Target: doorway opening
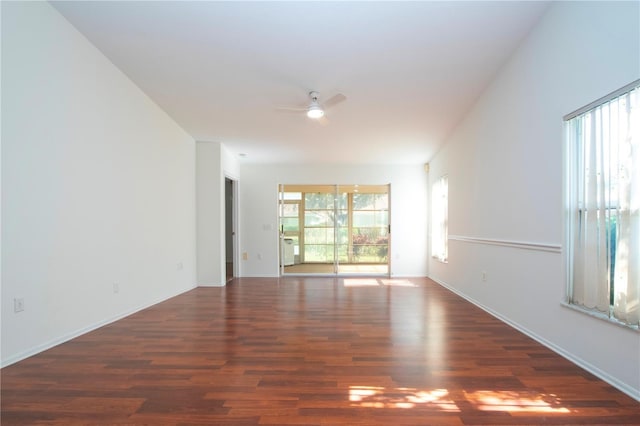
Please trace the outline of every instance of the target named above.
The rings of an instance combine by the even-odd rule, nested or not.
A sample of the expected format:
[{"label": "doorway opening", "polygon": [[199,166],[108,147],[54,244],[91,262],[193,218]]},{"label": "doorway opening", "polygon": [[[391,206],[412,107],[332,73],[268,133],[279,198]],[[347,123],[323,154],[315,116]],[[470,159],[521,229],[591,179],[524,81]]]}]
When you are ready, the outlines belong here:
[{"label": "doorway opening", "polygon": [[225,275],[225,280],[227,283],[233,279],[235,275],[235,263],[234,259],[235,255],[235,211],[234,198],[235,182],[229,178],[225,178],[225,260],[226,258],[225,266],[226,270]]},{"label": "doorway opening", "polygon": [[306,275],[389,275],[390,220],[390,185],[280,185],[280,262],[281,274]]}]

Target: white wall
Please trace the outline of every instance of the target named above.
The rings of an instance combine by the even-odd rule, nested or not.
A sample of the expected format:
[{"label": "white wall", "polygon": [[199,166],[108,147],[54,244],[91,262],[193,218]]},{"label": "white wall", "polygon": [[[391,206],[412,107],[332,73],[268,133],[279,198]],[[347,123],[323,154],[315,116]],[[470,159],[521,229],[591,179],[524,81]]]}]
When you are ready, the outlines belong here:
[{"label": "white wall", "polygon": [[225,242],[226,229],[225,192],[225,176],[237,180],[239,176],[239,167],[237,161],[221,143],[213,142],[197,141],[197,148],[197,250],[197,281],[199,286],[223,286],[226,282],[226,254],[227,248]]},{"label": "white wall", "polygon": [[220,181],[222,175],[221,168],[221,144],[212,142],[196,142],[197,198],[197,282],[199,286],[224,286],[223,267],[221,260],[224,255],[222,244],[224,236],[220,229],[220,225],[224,217],[223,204],[224,191]]},{"label": "white wall", "polygon": [[391,273],[395,276],[427,276],[427,176],[422,165],[386,166],[377,165],[365,166],[331,165],[241,165],[240,206],[240,228],[242,232],[240,240],[240,252],[247,253],[248,259],[239,261],[241,267],[240,274],[245,277],[264,276],[279,276],[278,259],[278,184],[391,184]]},{"label": "white wall", "polygon": [[[195,145],[193,140],[46,2],[2,2],[2,365],[8,364],[129,313],[195,287]],[[25,311],[14,314],[13,298],[24,298]],[[119,293],[114,293],[114,283],[118,283]]]},{"label": "white wall", "polygon": [[[430,260],[430,273],[432,277],[520,328],[635,397],[640,399],[640,334],[561,306],[565,289],[563,256],[560,251],[563,244],[563,116],[640,77],[640,14],[638,2],[554,2],[548,12],[495,79],[431,163],[430,179],[449,174],[449,264]],[[463,241],[469,238],[533,244],[529,249],[490,245],[479,241]],[[481,280],[481,271],[487,271],[486,283]],[[538,245],[549,246],[550,251],[543,250]]]}]

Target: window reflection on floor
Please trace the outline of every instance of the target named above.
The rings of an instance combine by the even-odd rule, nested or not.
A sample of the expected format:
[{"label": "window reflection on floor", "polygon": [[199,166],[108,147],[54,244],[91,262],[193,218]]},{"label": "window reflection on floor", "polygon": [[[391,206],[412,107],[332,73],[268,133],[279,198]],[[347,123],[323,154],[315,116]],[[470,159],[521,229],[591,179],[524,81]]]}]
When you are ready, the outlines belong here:
[{"label": "window reflection on floor", "polygon": [[[395,408],[408,409],[420,406],[432,407],[442,412],[461,412],[449,391],[445,389],[423,390],[412,388],[390,388],[371,386],[349,386],[349,400],[353,406],[358,406],[372,408]],[[510,391],[484,391],[463,392],[460,397],[473,405],[477,410],[488,411],[546,413],[570,413],[569,409],[562,407],[557,397],[552,394]]]}]

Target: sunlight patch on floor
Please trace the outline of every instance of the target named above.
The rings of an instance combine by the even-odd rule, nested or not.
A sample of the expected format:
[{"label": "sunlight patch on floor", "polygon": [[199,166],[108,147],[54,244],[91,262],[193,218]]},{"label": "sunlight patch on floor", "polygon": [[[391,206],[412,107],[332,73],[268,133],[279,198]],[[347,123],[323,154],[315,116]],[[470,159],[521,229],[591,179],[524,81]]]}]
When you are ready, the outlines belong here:
[{"label": "sunlight patch on floor", "polygon": [[520,412],[549,413],[570,413],[568,409],[560,406],[557,397],[552,394],[523,394],[513,391],[477,391],[475,392],[465,393],[466,399],[473,403],[478,410],[487,411]]},{"label": "sunlight patch on floor", "polygon": [[[428,406],[444,412],[457,412],[461,411],[448,390],[444,389],[424,390],[403,387],[395,388],[389,388],[374,386],[349,386],[349,400],[352,406],[356,406],[372,408],[394,408],[409,409],[419,406]],[[533,393],[529,392],[520,393],[515,391],[484,391],[463,392],[461,398],[472,404],[477,410],[486,411],[499,411],[513,413],[570,413],[569,409],[561,406],[558,398],[552,394]]]},{"label": "sunlight patch on floor", "polygon": [[361,386],[351,386],[349,392],[349,398],[353,406],[357,406],[373,408],[398,408],[409,409],[421,404],[429,404],[443,411],[450,412],[458,412],[460,411],[456,404],[450,399],[446,399],[448,391],[444,389],[438,389],[430,391],[424,391],[411,388],[397,388],[390,391],[383,387]]}]

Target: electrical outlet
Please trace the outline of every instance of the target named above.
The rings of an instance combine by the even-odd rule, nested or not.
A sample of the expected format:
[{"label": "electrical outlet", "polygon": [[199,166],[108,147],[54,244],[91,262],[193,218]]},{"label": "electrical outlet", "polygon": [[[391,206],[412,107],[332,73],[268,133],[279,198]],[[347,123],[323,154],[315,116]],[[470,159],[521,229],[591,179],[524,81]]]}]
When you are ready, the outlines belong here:
[{"label": "electrical outlet", "polygon": [[243,252],[242,255],[242,259],[244,260],[248,260],[248,254],[247,252]]},{"label": "electrical outlet", "polygon": [[486,271],[482,271],[481,276],[482,282],[486,282],[487,280],[487,273]]},{"label": "electrical outlet", "polygon": [[262,255],[263,254],[259,253],[257,255],[258,260],[262,260]]},{"label": "electrical outlet", "polygon": [[22,298],[14,298],[14,312],[16,313],[24,311],[24,299]]},{"label": "electrical outlet", "polygon": [[176,266],[177,270],[183,270],[184,267],[182,262],[178,262]]},{"label": "electrical outlet", "polygon": [[119,293],[119,283],[115,282],[113,284],[113,293],[115,294]]}]

